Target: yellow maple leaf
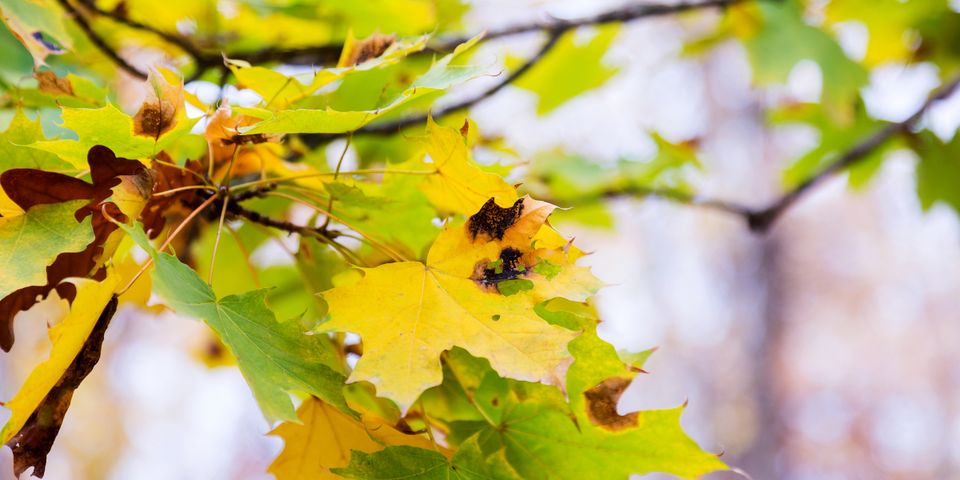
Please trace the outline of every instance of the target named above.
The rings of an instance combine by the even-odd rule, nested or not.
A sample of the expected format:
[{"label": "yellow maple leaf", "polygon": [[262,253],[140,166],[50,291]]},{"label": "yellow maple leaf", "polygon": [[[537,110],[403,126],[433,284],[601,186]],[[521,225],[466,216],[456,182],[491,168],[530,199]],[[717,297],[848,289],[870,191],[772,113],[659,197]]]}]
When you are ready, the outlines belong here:
[{"label": "yellow maple leaf", "polygon": [[[553,369],[567,357],[566,344],[577,334],[549,324],[535,314],[534,305],[557,295],[582,300],[585,292],[595,291],[600,285],[587,269],[573,265],[577,257],[568,250],[536,247],[542,228],[552,229],[543,222],[555,206],[524,197],[508,208],[502,208],[491,199],[462,226],[448,229],[441,233],[430,250],[426,262],[398,262],[363,270],[364,276],[353,285],[340,286],[322,294],[330,307],[331,320],[323,325],[326,330],[355,332],[363,338],[364,353],[348,381],[367,380],[377,387],[378,394],[395,400],[404,412],[424,390],[441,382],[442,374],[439,356],[444,351],[458,345],[477,356],[486,357],[498,372],[512,378],[533,381],[548,378]],[[551,285],[557,278],[563,278],[563,284]],[[550,235],[545,235],[544,246],[549,246]]]},{"label": "yellow maple leaf", "polygon": [[477,211],[492,196],[498,205],[506,207],[514,203],[517,199],[516,189],[496,174],[485,172],[470,160],[469,150],[462,135],[455,129],[438,125],[430,118],[427,123],[426,135],[420,138],[426,149],[436,173],[427,176],[420,186],[430,201],[439,211],[470,215]]},{"label": "yellow maple leaf", "polygon": [[422,448],[435,448],[428,439],[420,435],[405,434],[377,417],[365,414],[361,421],[343,413],[336,408],[314,397],[309,397],[298,410],[298,417],[302,424],[284,422],[270,433],[285,439],[285,448],[267,470],[276,476],[277,480],[318,479],[338,479],[342,477],[332,473],[331,468],[346,467],[349,463],[351,450],[355,450],[370,453],[383,449],[385,445],[407,445]]},{"label": "yellow maple leaf", "polygon": [[74,279],[70,281],[76,286],[77,293],[69,312],[61,322],[51,328],[48,333],[52,344],[49,358],[35,367],[13,398],[4,405],[11,410],[11,416],[0,432],[0,444],[4,444],[22,429],[29,418],[68,369],[92,332],[101,314],[110,300],[120,278],[110,269],[106,278],[101,282],[88,279]]}]

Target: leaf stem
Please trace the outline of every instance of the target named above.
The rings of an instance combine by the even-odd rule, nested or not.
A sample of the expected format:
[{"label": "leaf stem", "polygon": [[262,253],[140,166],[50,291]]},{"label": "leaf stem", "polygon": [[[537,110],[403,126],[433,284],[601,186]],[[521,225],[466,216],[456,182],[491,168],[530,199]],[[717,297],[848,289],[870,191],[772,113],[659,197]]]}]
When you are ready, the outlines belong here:
[{"label": "leaf stem", "polygon": [[224,224],[225,218],[230,200],[229,195],[223,198],[223,204],[221,210],[215,242],[213,248],[208,275],[208,283],[212,288],[213,282],[214,269],[217,257],[217,254]]},{"label": "leaf stem", "polygon": [[[183,229],[190,222],[202,211],[216,200],[219,196],[213,195],[191,212],[177,227],[167,238],[161,246],[156,250],[161,253]],[[115,293],[118,297],[128,291],[133,285],[153,263],[153,258],[151,255],[141,268],[128,282],[123,288]],[[119,222],[108,215],[107,215],[104,208],[103,212],[106,218],[115,224]]]}]

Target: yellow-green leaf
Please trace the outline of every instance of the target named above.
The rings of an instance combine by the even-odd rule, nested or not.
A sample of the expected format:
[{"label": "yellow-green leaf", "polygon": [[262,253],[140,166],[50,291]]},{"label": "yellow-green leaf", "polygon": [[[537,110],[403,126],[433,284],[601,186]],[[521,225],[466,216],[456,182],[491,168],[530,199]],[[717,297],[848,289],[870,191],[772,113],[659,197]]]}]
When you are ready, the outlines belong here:
[{"label": "yellow-green leaf", "polygon": [[93,241],[94,236],[89,215],[81,222],[76,221],[74,213],[86,204],[85,199],[61,203],[36,205],[21,215],[0,218],[0,265],[4,265],[0,273],[0,299],[25,286],[42,285],[46,283],[46,267],[52,264],[60,253],[82,251]]}]

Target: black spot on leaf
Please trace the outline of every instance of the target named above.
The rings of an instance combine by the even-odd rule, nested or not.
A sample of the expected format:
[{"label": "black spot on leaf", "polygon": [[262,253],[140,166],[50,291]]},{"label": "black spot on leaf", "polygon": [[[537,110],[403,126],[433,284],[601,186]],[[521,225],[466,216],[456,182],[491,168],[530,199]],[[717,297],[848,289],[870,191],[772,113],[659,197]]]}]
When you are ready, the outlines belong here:
[{"label": "black spot on leaf", "polygon": [[494,198],[490,198],[481,208],[477,213],[470,217],[467,223],[467,229],[472,239],[476,241],[478,237],[484,236],[493,239],[501,240],[509,228],[515,224],[522,214],[524,205],[523,199],[518,199],[510,208],[503,208],[496,204]]}]

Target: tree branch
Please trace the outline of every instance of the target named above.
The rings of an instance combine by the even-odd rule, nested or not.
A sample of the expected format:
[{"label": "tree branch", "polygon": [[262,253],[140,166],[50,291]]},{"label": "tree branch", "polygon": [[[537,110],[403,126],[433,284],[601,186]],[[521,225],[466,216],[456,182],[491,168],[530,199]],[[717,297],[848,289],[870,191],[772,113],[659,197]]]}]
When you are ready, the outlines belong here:
[{"label": "tree branch", "polygon": [[[548,21],[537,21],[488,31],[480,41],[485,41],[539,31],[550,32],[564,31],[590,25],[600,25],[620,22],[625,23],[643,18],[669,15],[691,10],[710,8],[723,8],[745,0],[703,0],[699,1],[683,1],[672,4],[656,4],[642,3],[629,5],[588,17],[571,20],[555,19]],[[91,0],[77,0],[92,13],[112,19],[131,28],[151,33],[178,47],[191,57],[196,64],[196,70],[189,79],[197,79],[210,68],[221,65],[222,55],[218,52],[209,54],[184,37],[158,29],[130,18],[117,12],[101,9]],[[328,65],[336,62],[342,50],[343,44],[336,43],[309,47],[276,49],[268,48],[248,53],[238,52],[228,53],[228,57],[240,59],[253,63],[275,62],[304,65]],[[116,54],[91,27],[86,19],[66,0],[57,0],[74,18],[93,43],[121,68],[138,77],[145,78],[145,74],[133,67]],[[442,38],[421,53],[449,52],[473,36]]]},{"label": "tree branch", "polygon": [[960,75],[936,89],[916,112],[906,119],[900,122],[890,124],[863,139],[822,170],[783,195],[767,207],[750,212],[746,217],[750,230],[761,234],[768,231],[786,210],[812,189],[827,179],[853,165],[857,164],[895,135],[908,131],[920,121],[932,105],[951,96],[960,86]]},{"label": "tree branch", "polygon": [[148,75],[130,64],[124,59],[111,47],[106,42],[100,35],[93,30],[86,17],[67,0],[57,0],[68,15],[72,16],[75,22],[83,31],[87,37],[100,51],[114,62],[117,66],[131,75],[144,80]]},{"label": "tree branch", "polygon": [[762,234],[768,232],[783,214],[807,193],[833,176],[862,161],[896,135],[909,132],[923,117],[926,112],[937,102],[948,98],[960,89],[960,75],[933,91],[923,105],[909,117],[901,122],[888,124],[860,141],[819,172],[782,195],[765,208],[753,208],[734,202],[690,194],[678,190],[639,186],[605,190],[601,195],[606,198],[627,197],[657,197],[679,204],[704,208],[741,217],[746,221],[750,230],[755,233]]},{"label": "tree branch", "polygon": [[[680,13],[687,11],[708,8],[724,8],[746,0],[704,0],[702,1],[683,1],[669,4],[643,3],[628,5],[592,16],[572,20],[554,19],[546,22],[538,21],[497,29],[489,30],[484,36],[482,40],[487,41],[504,37],[539,31],[545,31],[568,30],[591,25],[602,25],[612,23],[626,23],[644,18],[662,16]],[[443,39],[430,48],[436,51],[449,51],[473,37],[467,36]]]},{"label": "tree branch", "polygon": [[679,204],[707,209],[744,217],[750,216],[754,212],[750,207],[734,202],[716,199],[696,194],[692,194],[673,189],[638,186],[632,186],[624,188],[608,190],[601,193],[604,198],[633,197],[655,197]]}]

